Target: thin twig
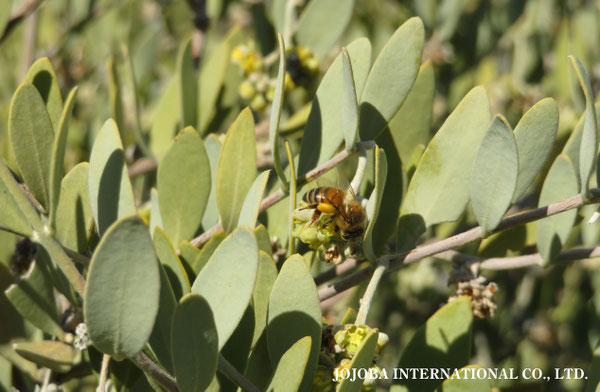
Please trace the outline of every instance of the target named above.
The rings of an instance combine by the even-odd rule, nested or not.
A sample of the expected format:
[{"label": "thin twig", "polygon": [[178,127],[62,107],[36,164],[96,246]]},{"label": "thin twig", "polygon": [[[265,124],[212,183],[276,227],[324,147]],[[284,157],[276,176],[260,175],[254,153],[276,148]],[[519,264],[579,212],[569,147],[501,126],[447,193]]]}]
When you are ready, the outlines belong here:
[{"label": "thin twig", "polygon": [[43,0],[28,0],[21,3],[21,4],[17,9],[13,10],[5,27],[5,28],[0,37],[0,44],[7,38],[9,34],[16,26],[19,23],[27,16],[36,10]]},{"label": "thin twig", "polygon": [[319,286],[320,285],[338,276],[340,276],[354,269],[362,262],[354,258],[349,258],[351,259],[347,259],[341,263],[334,266],[323,272],[315,277],[314,278],[315,285]]},{"label": "thin twig", "polygon": [[36,47],[37,36],[38,26],[38,13],[36,8],[32,13],[25,18],[25,29],[23,38],[24,42],[22,46],[23,50],[23,54],[21,66],[21,80],[25,77],[30,67],[33,63]]},{"label": "thin twig", "polygon": [[138,355],[131,359],[135,364],[151,376],[155,380],[163,386],[170,392],[177,392],[178,390],[177,385],[175,379],[165,372],[148,357],[145,353],[141,352]]},{"label": "thin twig", "polygon": [[[456,248],[481,238],[482,234],[482,229],[478,226],[467,231],[430,244],[421,246],[400,254],[384,256],[390,263],[390,270],[394,270],[402,267],[402,266],[445,251]],[[494,231],[494,233],[518,226],[588,204],[597,202],[600,197],[600,189],[596,188],[589,191],[589,196],[585,201],[580,194],[579,194],[568,199],[529,211],[514,215],[503,219]],[[319,297],[321,301],[331,297],[342,291],[346,290],[366,280],[371,276],[372,270],[364,269],[356,272],[341,280],[327,286],[319,290]]]},{"label": "thin twig", "polygon": [[222,354],[219,354],[218,367],[219,372],[224,375],[243,390],[247,392],[260,392],[260,390],[250,381],[246,378],[229,362],[224,358]]},{"label": "thin twig", "polygon": [[[362,147],[367,149],[371,149],[375,147],[375,143],[372,141],[358,142],[356,149],[349,151],[345,150],[337,154],[329,160],[325,162],[321,165],[302,176],[297,179],[297,186],[300,187],[320,176],[337,165],[348,157],[354,152]],[[190,241],[191,244],[196,247],[200,247],[206,243],[213,235],[222,230],[221,222],[220,222],[199,236]],[[281,189],[280,189],[263,199],[260,206],[260,212],[265,210],[285,197],[286,193]]]},{"label": "thin twig", "polygon": [[365,174],[367,163],[367,156],[365,147],[361,144],[358,144],[358,160],[357,169],[354,177],[351,182],[352,189],[356,195],[357,194],[361,185]]},{"label": "thin twig", "polygon": [[105,387],[108,371],[108,367],[110,360],[110,356],[104,353],[101,366],[100,376],[98,386],[96,390],[96,392],[103,392],[105,391]]},{"label": "thin twig", "polygon": [[137,160],[131,164],[128,170],[128,176],[131,178],[150,172],[154,171],[157,167],[157,163],[155,159],[147,157],[145,157]]},{"label": "thin twig", "polygon": [[366,324],[366,320],[370,309],[370,306],[373,300],[375,292],[381,279],[383,275],[386,271],[390,263],[385,259],[381,259],[380,263],[375,269],[372,275],[369,283],[360,301],[360,307],[355,321],[355,325],[362,325]]},{"label": "thin twig", "polygon": [[48,392],[48,386],[49,386],[52,373],[51,369],[46,369],[44,376],[43,385],[42,383],[41,391],[39,392]]}]

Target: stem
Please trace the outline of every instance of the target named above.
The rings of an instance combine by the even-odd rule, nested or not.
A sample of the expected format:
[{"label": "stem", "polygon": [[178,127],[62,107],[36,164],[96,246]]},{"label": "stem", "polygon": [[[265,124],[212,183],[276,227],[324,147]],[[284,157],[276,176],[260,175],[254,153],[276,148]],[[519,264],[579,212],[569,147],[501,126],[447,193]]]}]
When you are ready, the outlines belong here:
[{"label": "stem", "polygon": [[292,234],[293,230],[293,212],[296,208],[297,202],[296,198],[297,196],[297,187],[295,175],[295,170],[291,148],[289,144],[288,140],[285,140],[285,146],[287,154],[289,164],[290,172],[290,180],[289,184],[290,188],[290,201],[289,224],[289,255],[291,256],[294,252],[294,238]]},{"label": "stem", "polygon": [[100,377],[98,386],[96,390],[96,392],[104,392],[105,390],[106,378],[107,380],[108,367],[110,360],[110,356],[106,354],[103,355],[103,356],[100,374]]},{"label": "stem", "polygon": [[224,358],[222,354],[219,354],[218,367],[219,372],[224,375],[237,385],[243,390],[249,392],[260,392],[260,390],[250,381],[246,378],[229,362]]},{"label": "stem", "polygon": [[358,266],[361,261],[351,258],[352,259],[347,259],[331,268],[314,277],[315,285],[319,286],[320,285],[336,277],[344,274],[352,270]]},{"label": "stem", "polygon": [[[299,187],[307,183],[320,176],[340,163],[347,158],[354,152],[361,149],[359,148],[371,149],[376,146],[375,142],[370,141],[356,143],[356,149],[349,151],[345,150],[337,154],[329,160],[325,162],[321,165],[298,178],[296,182]],[[201,235],[191,240],[190,243],[196,247],[200,247],[206,243],[212,236],[222,229],[220,222],[218,224],[209,229]],[[286,193],[281,189],[280,189],[263,199],[260,206],[260,212],[265,210],[285,197]]]},{"label": "stem", "polygon": [[367,158],[365,146],[361,144],[357,144],[358,154],[358,163],[356,172],[354,177],[351,182],[352,189],[356,195],[358,192],[364,177],[367,164]]},{"label": "stem", "polygon": [[[387,256],[390,263],[390,270],[395,270],[405,265],[448,250],[459,247],[482,237],[482,230],[478,225],[477,227],[442,240],[418,247],[406,252],[399,254]],[[568,199],[529,211],[514,215],[503,219],[493,233],[495,233],[531,222],[553,215],[588,204],[596,203],[600,197],[600,189],[596,188],[589,191],[591,195],[589,199],[583,200],[582,196],[579,194]],[[350,288],[366,280],[371,274],[371,269],[362,269],[335,283],[327,286],[319,290],[319,298],[322,301]]]},{"label": "stem", "polygon": [[151,360],[145,353],[141,352],[136,357],[130,358],[137,366],[143,370],[155,380],[163,386],[170,392],[178,392],[178,390],[175,379],[168,374]]},{"label": "stem", "polygon": [[46,371],[44,375],[44,378],[43,383],[41,388],[41,392],[46,392],[48,391],[48,387],[49,385],[52,372],[51,369],[46,369]]},{"label": "stem", "polygon": [[378,285],[383,275],[387,269],[389,265],[389,261],[383,256],[380,260],[378,265],[372,275],[369,283],[363,296],[360,301],[360,307],[356,319],[355,324],[357,326],[366,324],[366,319]]},{"label": "stem", "polygon": [[28,15],[36,10],[40,4],[41,4],[42,0],[29,0],[21,3],[20,6],[11,13],[9,20],[0,36],[0,44],[7,38],[9,34],[16,26],[20,22]]}]

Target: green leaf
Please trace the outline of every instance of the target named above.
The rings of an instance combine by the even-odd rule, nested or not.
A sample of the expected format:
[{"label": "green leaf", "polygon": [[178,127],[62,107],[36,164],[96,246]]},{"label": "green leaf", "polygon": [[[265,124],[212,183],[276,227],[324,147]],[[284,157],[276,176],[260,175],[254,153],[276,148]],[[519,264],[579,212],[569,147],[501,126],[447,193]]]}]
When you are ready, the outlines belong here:
[{"label": "green leaf", "polygon": [[245,197],[252,185],[256,174],[256,146],[254,130],[254,120],[250,108],[245,108],[228,130],[221,152],[217,171],[216,188],[217,205],[224,231],[229,234],[236,227]]},{"label": "green leaf", "polygon": [[267,313],[271,291],[277,277],[277,268],[271,256],[260,249],[259,254],[259,262],[257,276],[252,296],[255,322],[254,335],[252,341],[252,345],[255,345],[263,332],[267,323]]},{"label": "green leaf", "polygon": [[479,365],[468,365],[458,370],[458,375],[465,378],[454,378],[446,379],[436,391],[441,392],[479,392],[492,391],[492,387],[490,384],[490,380],[483,378],[483,379],[471,376],[472,372],[477,372],[477,369],[483,368]]},{"label": "green leaf", "polygon": [[10,286],[5,292],[8,299],[19,313],[28,321],[50,335],[55,336],[62,340],[65,335],[58,321],[58,314],[55,301],[51,275],[46,266],[39,262],[35,262],[25,278]]},{"label": "green leaf", "polygon": [[[545,218],[537,222],[537,234],[538,250],[543,258],[543,265],[547,265],[557,257],[566,242],[577,217],[577,210],[573,209],[568,211]],[[579,190],[579,186],[573,165],[569,157],[563,154],[556,158],[549,171],[544,181],[539,199],[538,206],[542,207],[565,199],[576,195]]]},{"label": "green leaf", "polygon": [[159,164],[157,174],[157,181],[159,204],[163,224],[166,232],[172,240],[173,244],[178,245],[181,241],[192,238],[198,230],[206,207],[211,187],[210,164],[203,142],[198,133],[192,127],[187,127],[177,135],[171,146]]},{"label": "green leaf", "polygon": [[96,137],[91,153],[89,171],[89,192],[91,208],[99,235],[102,236],[109,226],[119,218],[136,211],[134,195],[128,175],[122,144],[116,124],[113,119],[109,119],[104,124]]},{"label": "green leaf", "polygon": [[[467,364],[471,355],[471,340],[473,319],[470,302],[467,297],[460,297],[445,305],[429,318],[425,325],[418,329],[404,350],[397,366],[399,368],[416,368],[420,367],[435,368],[459,368]],[[440,384],[442,380],[434,379],[415,379],[395,379],[391,391],[415,391],[432,390]]]},{"label": "green leaf", "polygon": [[196,118],[198,91],[198,82],[194,67],[194,60],[192,56],[192,40],[190,37],[181,47],[178,54],[177,65],[179,89],[179,97],[181,105],[181,125],[184,127],[196,125]]},{"label": "green leaf", "polygon": [[[596,117],[596,112],[594,108],[594,98],[589,77],[584,67],[581,62],[576,56],[570,55],[569,58],[576,74],[578,78],[585,97],[586,105],[586,114],[580,149],[579,166],[580,179],[582,196],[586,197],[589,179],[596,163],[598,152],[598,125]],[[600,178],[600,172],[597,170],[597,178]]]},{"label": "green leaf", "polygon": [[183,391],[205,391],[216,373],[220,343],[217,334],[217,324],[208,301],[200,295],[193,292],[183,297],[177,307],[173,318],[172,333],[173,360],[178,387]]},{"label": "green leaf", "polygon": [[496,228],[509,206],[515,190],[519,166],[517,147],[513,133],[505,118],[497,114],[493,119],[480,145],[472,168],[471,181],[471,195],[472,207],[476,218],[485,236]]},{"label": "green leaf", "polygon": [[49,196],[48,192],[51,160],[54,140],[54,133],[51,121],[41,96],[33,85],[26,82],[18,87],[11,102],[9,116],[9,135],[16,162],[22,177],[31,192],[45,209],[49,204]]},{"label": "green leaf", "polygon": [[266,390],[269,391],[296,391],[300,390],[304,370],[308,363],[310,357],[312,340],[310,336],[305,336],[292,345],[281,357],[274,374]]},{"label": "green leaf", "polygon": [[377,220],[380,209],[384,188],[386,184],[387,170],[387,164],[385,152],[380,148],[376,146],[375,153],[375,185],[372,193],[369,199],[366,210],[367,216],[369,222],[365,231],[364,238],[364,252],[368,259],[375,262],[377,257],[373,245],[373,235],[375,224]]},{"label": "green leaf", "polygon": [[150,212],[149,231],[152,237],[156,227],[163,227],[162,217],[160,211],[158,193],[156,188],[152,188],[150,192]]},{"label": "green leaf", "polygon": [[213,311],[219,337],[219,350],[223,347],[235,329],[242,317],[251,298],[258,268],[258,250],[254,233],[247,228],[243,227],[237,229],[226,238],[216,249],[206,265],[202,268],[192,286],[192,291],[205,297]]},{"label": "green leaf", "polygon": [[4,32],[7,24],[10,19],[10,16],[12,8],[12,0],[3,0],[1,1],[0,2],[0,31]]},{"label": "green leaf", "polygon": [[360,140],[372,140],[381,132],[396,113],[406,98],[415,81],[420,67],[424,40],[424,27],[422,22],[419,18],[415,17],[408,20],[399,27],[388,41],[375,61],[369,73],[361,99],[360,110]]},{"label": "green leaf", "polygon": [[56,217],[56,212],[60,198],[61,184],[64,173],[64,162],[69,126],[70,121],[75,99],[78,90],[76,86],[70,92],[60,119],[57,133],[56,133],[53,146],[50,171],[50,180],[49,199],[50,205],[49,210],[49,222],[51,227],[55,229]]},{"label": "green leaf", "polygon": [[553,148],[558,126],[558,109],[554,100],[549,97],[538,102],[527,111],[517,125],[514,131],[514,136],[517,146],[519,166],[519,172],[516,188],[512,200],[513,203],[526,191],[546,162]]},{"label": "green leaf", "polygon": [[159,267],[160,279],[160,286],[159,307],[154,326],[148,342],[152,350],[163,367],[172,374],[173,371],[171,344],[172,325],[173,317],[177,303],[172,287],[163,264]]},{"label": "green leaf", "polygon": [[263,224],[259,224],[255,229],[255,234],[260,251],[261,250],[272,256],[273,251],[272,250],[271,239],[268,231]]},{"label": "green leaf", "polygon": [[210,239],[202,248],[197,255],[193,260],[192,267],[197,275],[202,269],[207,264],[215,250],[226,237],[226,233],[219,231],[213,235]]},{"label": "green leaf", "polygon": [[89,237],[91,233],[88,232],[93,215],[91,210],[88,186],[89,166],[88,162],[82,162],[69,171],[62,181],[61,186],[61,190],[56,213],[56,237],[63,246],[83,253],[88,247]]},{"label": "green leaf", "polygon": [[406,168],[418,145],[427,145],[431,136],[431,123],[433,111],[433,104],[435,89],[435,76],[433,67],[430,61],[426,61],[421,67],[414,83],[408,95],[398,111],[389,122],[388,126],[400,158]]},{"label": "green leaf", "polygon": [[308,389],[315,371],[321,343],[321,311],[316,287],[313,278],[303,257],[299,255],[292,255],[283,265],[271,291],[268,311],[267,334],[268,350],[273,366],[277,366],[285,353],[295,342],[306,336],[310,336],[312,340],[312,345],[309,358],[304,373],[301,390]]},{"label": "green leaf", "polygon": [[423,221],[426,226],[446,221],[454,221],[462,214],[469,200],[470,194],[470,170],[464,168],[471,168],[475,159],[477,149],[487,129],[490,119],[488,98],[485,90],[481,87],[476,87],[468,93],[449,116],[428,146],[423,155],[409,185],[402,209],[402,215],[410,215]]},{"label": "green leaf", "polygon": [[228,41],[225,39],[210,51],[210,55],[206,56],[199,73],[198,90],[198,129],[200,134],[205,134],[209,124],[215,114],[215,110],[217,106],[217,100],[222,89],[224,80],[228,65],[231,49]]},{"label": "green leaf", "polygon": [[155,253],[150,235],[143,221],[136,214],[121,218],[109,227],[93,254],[87,277],[87,282],[84,300],[84,313],[89,335],[94,345],[101,351],[114,357],[118,360],[132,357],[141,351],[149,338],[158,312],[160,289],[160,266]]},{"label": "green leaf", "polygon": [[279,149],[280,145],[279,130],[280,132],[280,121],[285,89],[286,64],[285,51],[285,47],[282,35],[278,33],[279,55],[279,65],[278,72],[272,104],[269,125],[269,139],[273,158],[273,162],[275,170],[281,183],[286,187],[288,183],[282,166]]},{"label": "green leaf", "polygon": [[[246,369],[247,364],[251,349],[255,323],[254,314],[251,304],[246,309],[242,318],[231,336],[221,350],[221,354],[234,368],[243,370]],[[239,387],[220,372],[218,375],[221,392],[236,392]]]},{"label": "green leaf", "polygon": [[358,107],[356,89],[354,83],[354,78],[350,58],[346,48],[342,48],[342,55],[343,86],[341,100],[341,113],[342,119],[341,121],[342,131],[345,141],[345,149],[350,150],[353,148],[356,138],[358,130]]},{"label": "green leaf", "polygon": [[590,368],[589,373],[592,375],[587,383],[586,387],[585,392],[593,392],[597,391],[600,384],[600,345],[597,345],[594,350]]},{"label": "green leaf", "polygon": [[33,84],[40,94],[50,117],[54,130],[58,129],[62,111],[63,102],[55,72],[50,61],[46,56],[37,60],[29,69],[23,81]]},{"label": "green leaf", "polygon": [[150,132],[150,147],[155,156],[162,157],[170,145],[172,139],[175,135],[179,126],[180,112],[179,86],[175,77],[168,85],[162,94],[157,104],[152,113],[152,124]]},{"label": "green leaf", "polygon": [[329,53],[333,46],[341,36],[350,22],[356,0],[311,0],[306,7],[299,19],[295,36],[298,44],[309,48],[318,56],[323,58]]},{"label": "green leaf", "polygon": [[154,247],[159,260],[162,264],[171,286],[176,299],[177,300],[186,294],[190,292],[190,283],[183,266],[172,245],[166,233],[158,226],[154,232],[153,239]]},{"label": "green leaf", "polygon": [[58,373],[64,373],[69,371],[74,364],[75,360],[75,351],[71,345],[58,341],[34,341],[30,342],[16,342],[13,347],[19,355],[28,360],[35,363],[41,367],[46,367]]},{"label": "green leaf", "polygon": [[222,147],[221,144],[214,134],[210,134],[205,140],[204,143],[210,165],[211,183],[209,197],[202,221],[202,226],[207,229],[217,224],[219,220],[219,214],[216,202],[216,179],[219,159]]},{"label": "green leaf", "polygon": [[[0,209],[0,223],[1,223],[12,230],[25,236],[31,236],[32,232],[32,228],[19,206],[17,202],[5,182],[0,177],[0,204],[4,207]],[[4,162],[0,162],[1,165],[4,165]]]},{"label": "green leaf", "polygon": [[[304,131],[301,146],[297,173],[299,177],[318,165],[329,159],[337,150],[343,140],[341,110],[343,104],[339,101],[343,91],[343,73],[342,54],[339,54],[331,65],[320,83],[312,103],[310,113]],[[346,48],[350,57],[357,97],[361,96],[367,77],[371,62],[371,45],[367,39],[363,38],[351,42]]]},{"label": "green leaf", "polygon": [[245,374],[248,379],[260,390],[265,390],[269,383],[273,373],[273,367],[270,360],[267,344],[267,335],[265,330],[263,332],[256,343],[253,347],[247,366]]},{"label": "green leaf", "polygon": [[340,321],[340,325],[350,324],[354,323],[358,314],[356,310],[352,308],[348,308],[346,312]]},{"label": "green leaf", "polygon": [[[349,370],[356,369],[363,369],[367,370],[371,367],[377,346],[377,340],[380,332],[376,329],[372,329],[364,339],[352,359],[349,366]],[[352,378],[342,379],[337,390],[340,392],[358,392],[362,390],[362,385],[365,380],[358,377],[352,381]]]},{"label": "green leaf", "polygon": [[238,226],[246,225],[253,229],[256,225],[256,221],[260,210],[260,204],[261,204],[269,176],[271,170],[266,170],[259,175],[253,183],[248,192],[243,203],[238,222]]},{"label": "green leaf", "polygon": [[125,128],[123,111],[122,90],[120,78],[118,73],[117,66],[114,56],[111,56],[108,61],[107,66],[109,103],[111,116],[115,121],[119,130],[123,131]]}]

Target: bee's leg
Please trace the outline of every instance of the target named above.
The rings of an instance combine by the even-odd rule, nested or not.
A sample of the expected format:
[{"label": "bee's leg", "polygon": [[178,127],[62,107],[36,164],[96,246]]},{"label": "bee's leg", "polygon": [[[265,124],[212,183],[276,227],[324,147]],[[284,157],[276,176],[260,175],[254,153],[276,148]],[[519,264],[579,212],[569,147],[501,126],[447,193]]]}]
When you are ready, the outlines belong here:
[{"label": "bee's leg", "polygon": [[307,226],[311,226],[313,223],[319,219],[321,215],[321,211],[315,208],[312,216],[310,221]]}]

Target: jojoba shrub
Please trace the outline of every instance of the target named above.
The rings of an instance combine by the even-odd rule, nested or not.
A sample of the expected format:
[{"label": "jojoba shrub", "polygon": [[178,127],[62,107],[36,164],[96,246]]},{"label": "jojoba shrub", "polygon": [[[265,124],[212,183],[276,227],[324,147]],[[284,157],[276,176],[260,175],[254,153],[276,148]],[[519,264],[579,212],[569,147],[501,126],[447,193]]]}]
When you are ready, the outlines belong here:
[{"label": "jojoba shrub", "polygon": [[128,0],[0,1],[0,376],[0,391],[276,391],[595,391],[600,385],[599,223],[600,192],[598,90],[600,12],[598,1],[314,0]]}]

